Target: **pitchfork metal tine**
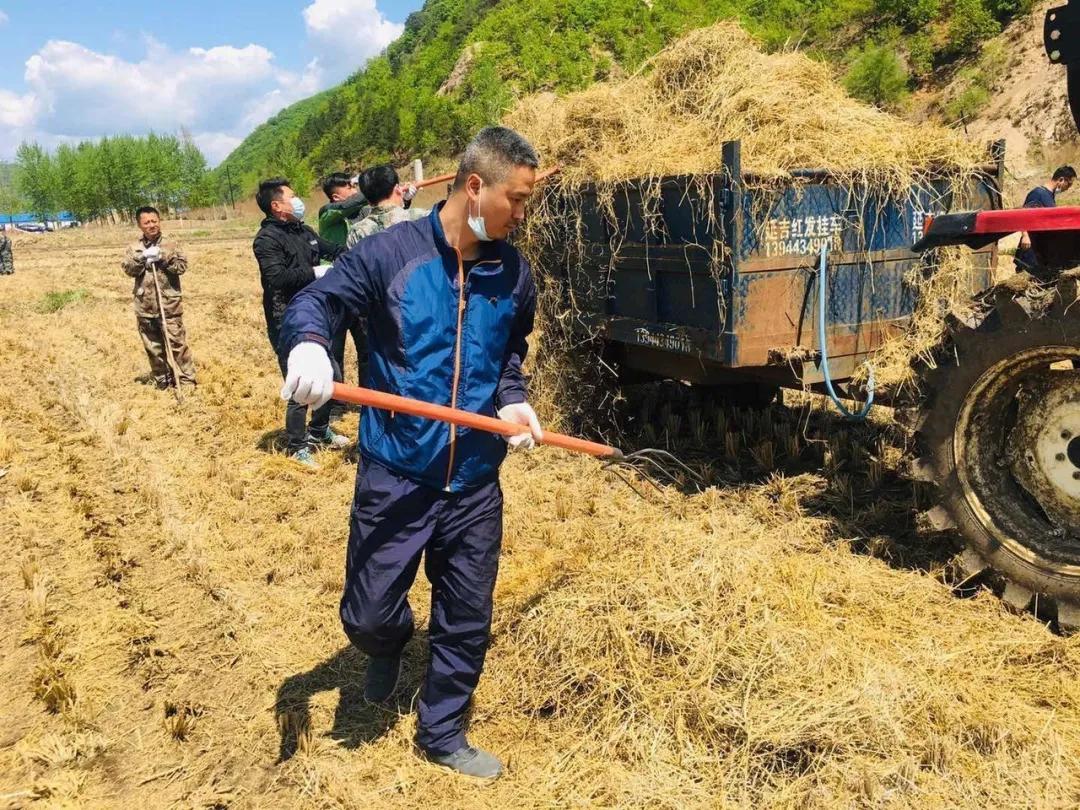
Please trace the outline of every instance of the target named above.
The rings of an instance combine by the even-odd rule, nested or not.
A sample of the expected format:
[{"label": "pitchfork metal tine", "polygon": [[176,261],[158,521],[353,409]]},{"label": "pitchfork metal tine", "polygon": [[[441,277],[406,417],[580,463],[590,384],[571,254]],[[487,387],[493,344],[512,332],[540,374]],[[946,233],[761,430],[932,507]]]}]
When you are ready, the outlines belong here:
[{"label": "pitchfork metal tine", "polygon": [[[618,462],[607,462],[602,468],[614,474],[622,481],[636,494],[643,499],[647,499],[646,495],[636,486],[630,478],[623,474],[620,468],[622,465]],[[650,477],[646,475],[640,476],[658,492],[662,492],[661,487]]]},{"label": "pitchfork metal tine", "polygon": [[626,458],[643,458],[664,471],[670,478],[676,478],[665,465],[673,466],[684,472],[689,479],[700,486],[704,483],[701,476],[671,453],[665,450],[654,448],[648,448],[628,454]]},{"label": "pitchfork metal tine", "polygon": [[657,461],[649,456],[637,456],[626,463],[632,468],[636,470],[641,474],[646,477],[652,478],[648,471],[649,469],[656,470],[654,474],[658,480],[677,486],[679,482],[677,476],[667,469]]},{"label": "pitchfork metal tine", "polygon": [[645,497],[620,470],[625,469],[632,470],[656,490],[661,491],[661,484],[681,485],[680,476],[668,467],[673,467],[685,474],[689,480],[701,488],[704,484],[700,476],[669,452],[661,449],[647,448],[609,459],[603,466],[613,472],[640,496]]}]

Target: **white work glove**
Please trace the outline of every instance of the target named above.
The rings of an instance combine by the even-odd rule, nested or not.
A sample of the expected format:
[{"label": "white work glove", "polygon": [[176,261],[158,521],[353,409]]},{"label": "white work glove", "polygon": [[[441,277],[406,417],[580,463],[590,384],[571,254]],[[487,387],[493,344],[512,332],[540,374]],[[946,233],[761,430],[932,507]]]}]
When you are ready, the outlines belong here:
[{"label": "white work glove", "polygon": [[414,198],[418,192],[418,190],[415,185],[411,184],[402,188],[402,195],[403,201],[408,202]]},{"label": "white work glove", "polygon": [[286,379],[280,393],[281,399],[319,408],[331,399],[333,392],[334,376],[330,360],[326,350],[322,345],[312,341],[305,341],[295,346],[288,355]]},{"label": "white work glove", "polygon": [[143,257],[145,262],[149,263],[158,261],[161,257],[160,247],[157,245],[152,245],[152,246],[145,248],[142,252]]},{"label": "white work glove", "polygon": [[314,274],[316,279],[320,279],[324,277],[329,270],[331,269],[332,265],[330,264],[321,264],[317,265],[313,268]]},{"label": "white work glove", "polygon": [[501,420],[516,423],[528,428],[530,432],[524,432],[520,434],[506,437],[510,450],[532,450],[538,441],[542,439],[543,433],[536,413],[528,403],[517,403],[504,406],[497,411],[497,417]]}]

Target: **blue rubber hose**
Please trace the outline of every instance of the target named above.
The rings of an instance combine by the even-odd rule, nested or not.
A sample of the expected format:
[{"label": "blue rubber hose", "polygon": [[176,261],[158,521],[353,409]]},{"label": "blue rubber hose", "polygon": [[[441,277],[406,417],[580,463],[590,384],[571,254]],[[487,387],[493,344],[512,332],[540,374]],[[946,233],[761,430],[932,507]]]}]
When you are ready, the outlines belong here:
[{"label": "blue rubber hose", "polygon": [[829,396],[844,416],[853,421],[861,421],[865,419],[874,401],[874,380],[873,367],[868,363],[867,400],[858,412],[851,412],[842,402],[835,391],[830,373],[826,337],[826,314],[827,280],[826,276],[828,244],[824,243],[821,248],[818,272],[818,337],[821,356],[821,365],[827,390]]}]

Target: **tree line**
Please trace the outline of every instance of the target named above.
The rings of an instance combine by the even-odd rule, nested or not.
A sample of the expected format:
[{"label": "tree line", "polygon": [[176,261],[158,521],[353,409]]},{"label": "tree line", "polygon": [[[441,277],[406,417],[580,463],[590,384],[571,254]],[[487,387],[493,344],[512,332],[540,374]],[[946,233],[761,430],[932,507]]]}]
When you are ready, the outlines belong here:
[{"label": "tree line", "polygon": [[82,221],[127,218],[141,205],[154,205],[165,212],[216,204],[237,191],[225,187],[208,169],[205,158],[186,132],[177,135],[152,133],[145,136],[119,135],[71,145],[61,145],[51,152],[36,143],[24,142],[17,148],[13,185],[24,209],[45,220],[66,210]]}]

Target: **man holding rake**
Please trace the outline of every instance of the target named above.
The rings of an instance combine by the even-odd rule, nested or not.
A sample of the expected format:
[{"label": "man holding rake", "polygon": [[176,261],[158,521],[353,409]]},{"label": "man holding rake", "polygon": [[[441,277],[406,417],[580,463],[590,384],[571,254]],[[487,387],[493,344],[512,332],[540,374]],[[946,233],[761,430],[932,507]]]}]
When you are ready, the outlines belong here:
[{"label": "man holding rake", "polygon": [[140,335],[151,366],[151,373],[157,386],[162,389],[182,384],[191,385],[196,384],[195,369],[182,318],[183,312],[180,277],[187,269],[187,260],[177,243],[162,237],[159,212],[154,207],[144,206],[137,210],[135,218],[143,236],[127,248],[121,265],[126,275],[134,279],[134,306]]},{"label": "man holding rake", "polygon": [[328,350],[338,326],[357,315],[367,322],[370,358],[367,387],[499,418],[523,425],[523,434],[508,439],[404,414],[369,409],[361,421],[361,457],[353,504],[341,616],[347,636],[370,657],[364,696],[371,702],[386,702],[396,689],[402,652],[415,627],[407,596],[423,556],[433,595],[429,627],[430,661],[419,701],[417,744],[430,760],[472,777],[496,778],[503,769],[497,758],[466,743],[464,724],[469,702],[479,679],[489,641],[493,594],[501,545],[503,502],[497,474],[507,446],[530,448],[542,435],[537,417],[527,402],[522,366],[535,314],[535,287],[529,267],[505,238],[524,220],[524,206],[535,185],[538,154],[519,134],[499,126],[482,130],[465,150],[449,199],[420,221],[404,223],[368,238],[337,260],[333,271],[298,293],[285,314],[279,347],[287,359],[287,379],[281,395],[318,408],[332,396],[333,376]]}]

